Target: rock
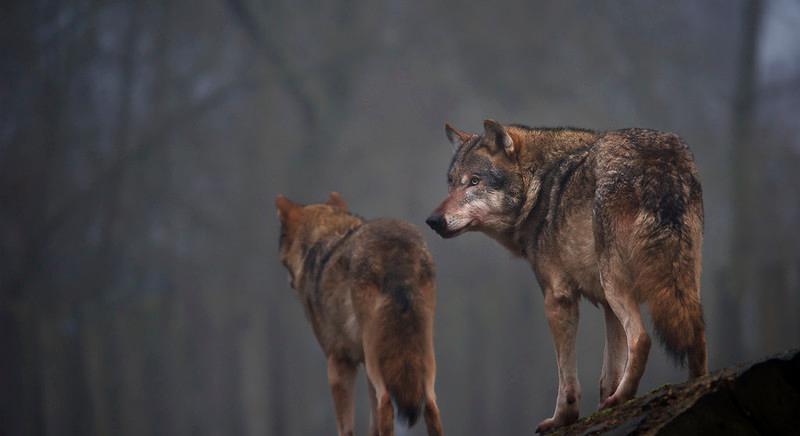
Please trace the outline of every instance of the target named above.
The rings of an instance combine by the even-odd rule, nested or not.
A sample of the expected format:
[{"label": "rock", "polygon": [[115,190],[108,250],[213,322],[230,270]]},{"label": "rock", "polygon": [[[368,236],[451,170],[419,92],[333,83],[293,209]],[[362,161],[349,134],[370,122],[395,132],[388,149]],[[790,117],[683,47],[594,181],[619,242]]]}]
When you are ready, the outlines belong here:
[{"label": "rock", "polygon": [[724,369],[703,377],[678,385],[666,385],[614,408],[594,414],[571,425],[552,431],[549,435],[706,435],[795,435],[800,434],[800,350],[795,350],[748,366]]}]

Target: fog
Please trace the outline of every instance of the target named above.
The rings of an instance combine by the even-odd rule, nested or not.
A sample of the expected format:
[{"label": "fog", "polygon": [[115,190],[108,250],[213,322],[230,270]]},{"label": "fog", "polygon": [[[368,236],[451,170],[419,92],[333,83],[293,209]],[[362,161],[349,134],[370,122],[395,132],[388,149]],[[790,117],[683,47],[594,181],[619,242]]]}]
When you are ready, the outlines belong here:
[{"label": "fog", "polygon": [[[64,2],[34,0],[0,5],[0,104],[0,351],[0,433],[34,435],[311,435],[335,433],[335,424],[323,356],[277,256],[279,226],[273,201],[279,192],[300,203],[323,202],[330,191],[340,191],[353,211],[365,217],[400,217],[420,227],[437,265],[438,304],[435,321],[438,401],[446,434],[531,434],[537,423],[552,414],[557,390],[555,354],[542,309],[542,296],[530,267],[484,235],[472,233],[442,241],[423,221],[446,194],[446,173],[452,150],[444,135],[445,121],[464,131],[480,131],[485,118],[538,126],[575,126],[600,130],[642,126],[681,134],[693,150],[703,184],[706,214],[702,286],[711,370],[751,360],[800,345],[800,123],[800,3],[791,0],[598,2],[505,0],[485,4],[460,2],[229,0],[107,2],[95,0]],[[604,333],[601,311],[583,301],[577,348],[582,416],[596,410]],[[639,393],[687,378],[686,370],[674,367],[658,345],[654,345]],[[361,372],[357,403],[357,433],[366,434],[368,403]]]}]

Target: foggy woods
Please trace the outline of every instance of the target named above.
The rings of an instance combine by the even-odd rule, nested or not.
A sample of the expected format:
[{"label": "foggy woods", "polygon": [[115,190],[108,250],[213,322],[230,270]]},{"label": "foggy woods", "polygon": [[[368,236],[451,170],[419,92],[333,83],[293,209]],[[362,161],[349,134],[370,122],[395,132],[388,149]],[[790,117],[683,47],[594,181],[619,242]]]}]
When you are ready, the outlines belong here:
[{"label": "foggy woods", "polygon": [[[278,259],[279,225],[272,202],[278,192],[307,203],[324,201],[330,191],[341,191],[352,210],[369,218],[384,216],[404,219],[420,227],[437,264],[438,299],[435,333],[438,399],[444,430],[451,434],[524,434],[551,413],[557,385],[553,346],[543,314],[541,294],[529,267],[480,234],[443,241],[424,225],[425,217],[446,192],[445,175],[452,151],[444,135],[444,121],[477,132],[484,118],[542,126],[571,125],[600,130],[640,126],[678,133],[692,147],[704,190],[705,218],[702,289],[711,370],[800,345],[800,123],[800,3],[791,0],[598,2],[506,0],[489,4],[348,0],[326,2],[233,0],[107,2],[96,0],[61,2],[33,0],[0,5],[0,103],[0,426],[0,434],[330,435],[335,427],[323,358]],[[584,416],[595,410],[603,340],[602,314],[584,302],[577,349]],[[661,349],[654,347],[639,392],[686,379],[685,370],[673,367]],[[363,380],[358,381],[356,431],[365,434],[368,410]]]}]

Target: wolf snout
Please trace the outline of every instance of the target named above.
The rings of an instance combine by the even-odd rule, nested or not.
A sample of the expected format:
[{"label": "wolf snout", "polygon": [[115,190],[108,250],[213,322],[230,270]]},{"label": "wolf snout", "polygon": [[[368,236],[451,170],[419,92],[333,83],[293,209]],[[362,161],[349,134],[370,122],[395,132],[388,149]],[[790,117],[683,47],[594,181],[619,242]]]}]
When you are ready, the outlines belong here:
[{"label": "wolf snout", "polygon": [[446,230],[447,225],[443,215],[435,212],[426,219],[426,224],[432,229],[438,233],[441,233]]}]

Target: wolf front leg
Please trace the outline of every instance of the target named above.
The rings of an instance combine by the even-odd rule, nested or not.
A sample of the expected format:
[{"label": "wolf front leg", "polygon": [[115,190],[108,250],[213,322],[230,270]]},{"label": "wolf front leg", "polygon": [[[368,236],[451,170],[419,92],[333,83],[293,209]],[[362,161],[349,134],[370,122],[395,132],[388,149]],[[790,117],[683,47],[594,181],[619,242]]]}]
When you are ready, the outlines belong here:
[{"label": "wolf front leg", "polygon": [[575,346],[576,337],[579,319],[578,300],[574,292],[563,289],[545,289],[544,307],[550,331],[553,337],[557,356],[559,387],[556,406],[553,417],[543,420],[537,427],[536,432],[544,432],[560,426],[572,423],[578,419],[579,411],[580,388],[577,376]]},{"label": "wolf front leg", "polygon": [[354,409],[354,382],[357,371],[357,367],[352,362],[329,355],[327,365],[328,379],[334,403],[337,425],[337,429],[339,436],[353,436]]}]

